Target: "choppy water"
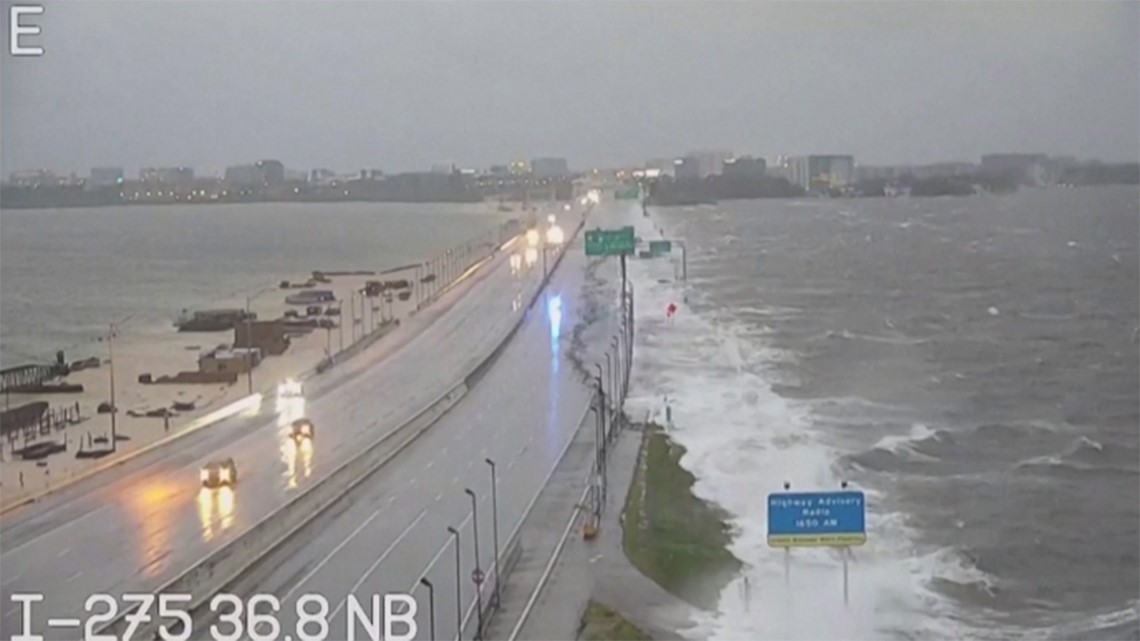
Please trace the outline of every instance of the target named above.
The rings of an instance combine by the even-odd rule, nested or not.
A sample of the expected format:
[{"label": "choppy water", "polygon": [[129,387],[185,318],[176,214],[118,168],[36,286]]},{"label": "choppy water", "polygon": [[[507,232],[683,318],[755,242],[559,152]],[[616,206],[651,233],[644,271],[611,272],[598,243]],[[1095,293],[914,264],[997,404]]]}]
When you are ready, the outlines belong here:
[{"label": "choppy water", "polygon": [[106,331],[107,324],[131,316],[126,331],[168,330],[181,309],[201,306],[316,270],[379,270],[416,262],[493,227],[506,217],[482,205],[306,204],[276,203],[206,206],[120,207],[84,209],[5,211],[0,219],[0,359],[6,364],[54,359],[54,350],[64,348],[77,357],[97,348],[94,341]]},{"label": "choppy water", "polygon": [[[1004,197],[838,201],[757,201],[654,211],[668,234],[688,241],[688,302],[674,327],[649,328],[642,356],[650,361],[647,383],[674,399],[679,434],[703,492],[738,515],[737,554],[752,566],[765,601],[760,610],[737,607],[735,587],[725,592],[721,614],[703,633],[722,638],[992,637],[1133,638],[1140,633],[1140,357],[1138,351],[1140,204],[1134,187],[1028,191]],[[784,589],[781,566],[763,544],[763,495],[788,478],[800,489],[834,484],[843,477],[869,490],[872,542],[855,553],[852,607],[842,609],[836,563],[824,553],[798,554],[793,589]],[[659,265],[639,264],[642,304],[661,306],[682,294]],[[798,590],[799,606],[784,601]]]}]

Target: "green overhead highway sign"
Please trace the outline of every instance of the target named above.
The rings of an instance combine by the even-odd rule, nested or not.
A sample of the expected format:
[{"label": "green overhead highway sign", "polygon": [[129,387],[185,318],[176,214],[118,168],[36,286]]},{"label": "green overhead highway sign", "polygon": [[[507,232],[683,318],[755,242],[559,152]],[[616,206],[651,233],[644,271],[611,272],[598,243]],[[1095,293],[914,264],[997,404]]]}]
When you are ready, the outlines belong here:
[{"label": "green overhead highway sign", "polygon": [[585,250],[587,256],[608,256],[629,254],[635,252],[636,240],[633,226],[628,226],[617,230],[589,230],[585,232]]},{"label": "green overhead highway sign", "polygon": [[649,254],[654,257],[671,253],[671,241],[666,240],[662,241],[649,241]]}]

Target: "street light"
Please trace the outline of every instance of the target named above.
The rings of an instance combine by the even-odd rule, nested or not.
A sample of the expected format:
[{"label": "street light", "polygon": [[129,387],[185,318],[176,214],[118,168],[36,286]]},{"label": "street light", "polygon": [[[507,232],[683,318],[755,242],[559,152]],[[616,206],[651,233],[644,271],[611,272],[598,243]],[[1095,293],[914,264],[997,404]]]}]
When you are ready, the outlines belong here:
[{"label": "street light", "polygon": [[623,400],[624,392],[622,391],[624,375],[622,373],[622,361],[620,345],[620,340],[616,334],[611,341],[611,347],[617,361],[617,366],[618,378],[615,384],[616,388],[614,398],[615,404],[619,410]]},{"label": "street light", "polygon": [[455,546],[456,566],[455,589],[456,587],[456,620],[457,626],[456,637],[457,641],[462,641],[462,616],[461,593],[461,564],[459,534],[458,530],[451,526],[447,526],[447,531],[451,533],[453,537]]},{"label": "street light", "polygon": [[113,344],[116,331],[115,325],[111,324],[109,330],[108,338],[109,360],[110,396],[110,402],[111,452],[117,452],[116,421],[117,409],[115,395],[114,360]]},{"label": "street light", "polygon": [[499,545],[498,530],[497,495],[496,464],[491,458],[486,458],[485,461],[490,467],[491,473],[491,485],[493,517],[493,537],[495,561],[495,608],[501,607],[500,586],[500,577],[501,571]]},{"label": "street light", "polygon": [[429,638],[433,641],[436,641],[435,624],[434,593],[434,585],[424,577],[420,577],[420,583],[427,587],[429,594],[429,626],[430,634]]},{"label": "street light", "polygon": [[607,381],[607,389],[609,393],[609,402],[608,406],[612,413],[614,406],[615,398],[613,392],[614,388],[614,384],[611,353],[608,350],[605,354],[606,361]]},{"label": "street light", "polygon": [[479,555],[478,532],[477,505],[477,495],[469,488],[465,488],[465,493],[470,496],[472,505],[473,523],[474,563],[475,568],[473,576],[477,600],[477,611],[478,625],[475,637],[476,641],[482,640],[483,624],[483,612],[481,594],[481,586],[483,578],[483,574],[480,566]]}]

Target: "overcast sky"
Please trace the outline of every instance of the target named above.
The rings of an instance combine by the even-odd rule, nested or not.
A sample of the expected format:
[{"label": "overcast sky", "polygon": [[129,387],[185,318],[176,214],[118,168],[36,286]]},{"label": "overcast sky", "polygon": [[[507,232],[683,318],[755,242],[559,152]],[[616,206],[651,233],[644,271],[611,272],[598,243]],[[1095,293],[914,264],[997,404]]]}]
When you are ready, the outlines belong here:
[{"label": "overcast sky", "polygon": [[[41,58],[3,56],[0,111],[1,171],[45,167],[84,173],[98,166],[190,165],[203,175],[258,158],[278,158],[291,168],[417,170],[443,161],[479,167],[516,158],[565,156],[574,168],[628,164],[698,149],[723,149],[771,158],[778,154],[851,153],[862,165],[973,159],[992,151],[1034,151],[1111,159],[1136,159],[1140,143],[1140,3],[1088,2],[801,2],[393,2],[142,0],[48,0],[45,14],[32,19],[44,32],[28,40],[47,49]],[[4,1],[4,36],[7,41],[9,0]]]}]

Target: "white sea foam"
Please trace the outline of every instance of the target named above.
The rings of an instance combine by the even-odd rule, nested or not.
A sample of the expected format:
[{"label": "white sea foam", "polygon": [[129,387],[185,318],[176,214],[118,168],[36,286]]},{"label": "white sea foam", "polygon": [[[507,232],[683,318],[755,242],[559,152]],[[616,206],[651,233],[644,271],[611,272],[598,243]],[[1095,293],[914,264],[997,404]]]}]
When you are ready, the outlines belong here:
[{"label": "white sea foam", "polygon": [[[773,355],[777,350],[754,342],[763,339],[736,329],[722,315],[701,316],[688,307],[678,286],[664,279],[672,270],[666,261],[630,261],[630,276],[635,284],[638,332],[634,379],[626,409],[633,417],[662,417],[667,397],[672,416],[671,436],[688,450],[681,464],[696,476],[695,493],[731,512],[736,535],[730,549],[745,565],[743,572],[721,594],[718,610],[705,616],[689,634],[703,639],[851,639],[906,635],[921,631],[924,637],[956,638],[960,633],[945,615],[949,608],[925,587],[932,576],[967,578],[959,560],[948,552],[916,553],[901,516],[875,510],[876,492],[868,491],[868,545],[855,549],[849,564],[849,605],[843,606],[843,567],[837,551],[800,549],[792,553],[789,584],[785,584],[783,552],[766,546],[766,495],[790,481],[793,490],[839,489],[834,463],[839,453],[830,449],[811,426],[810,407],[785,400],[773,392],[763,369],[752,360],[759,354]],[[919,440],[933,433],[924,426],[917,426],[902,440]],[[752,598],[744,604],[742,578],[748,576]],[[671,322],[663,312],[671,301],[680,308]],[[632,224],[645,225],[639,215]]]}]

